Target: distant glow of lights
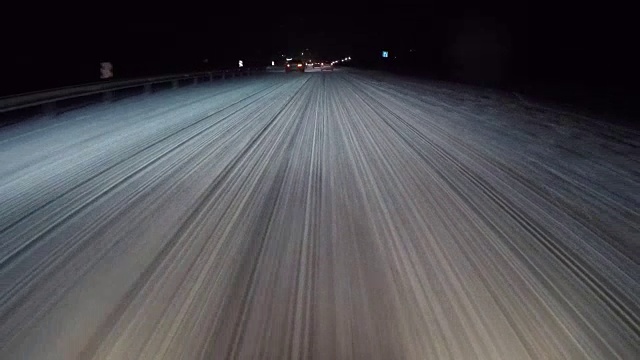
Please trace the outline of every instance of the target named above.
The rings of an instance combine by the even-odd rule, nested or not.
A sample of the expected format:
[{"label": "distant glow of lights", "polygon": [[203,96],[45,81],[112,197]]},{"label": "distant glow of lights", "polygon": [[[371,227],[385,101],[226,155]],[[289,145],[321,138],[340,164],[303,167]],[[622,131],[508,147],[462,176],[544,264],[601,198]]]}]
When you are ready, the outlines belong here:
[{"label": "distant glow of lights", "polygon": [[388,58],[389,56],[389,55],[388,51],[382,51],[382,57],[384,58]]},{"label": "distant glow of lights", "polygon": [[286,61],[290,61],[293,59],[291,58],[286,58]]},{"label": "distant glow of lights", "polygon": [[272,61],[271,64],[273,66],[275,66],[275,61]]},{"label": "distant glow of lights", "polygon": [[238,66],[241,67],[243,67],[243,61],[241,60],[238,61]]},{"label": "distant glow of lights", "polygon": [[296,65],[299,67],[300,67],[304,66],[301,64]]}]

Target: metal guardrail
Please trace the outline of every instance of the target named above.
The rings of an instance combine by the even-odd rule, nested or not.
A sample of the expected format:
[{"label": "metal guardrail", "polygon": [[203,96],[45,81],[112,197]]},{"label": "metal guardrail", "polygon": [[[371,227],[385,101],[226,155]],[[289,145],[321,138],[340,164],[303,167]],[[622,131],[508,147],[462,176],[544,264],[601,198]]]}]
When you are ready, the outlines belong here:
[{"label": "metal guardrail", "polygon": [[55,107],[55,103],[59,101],[64,100],[99,94],[105,94],[105,99],[110,99],[114,91],[129,89],[137,87],[145,87],[145,92],[150,92],[152,85],[171,82],[174,88],[179,86],[179,81],[192,79],[196,84],[201,78],[210,81],[214,79],[224,79],[228,77],[243,76],[264,72],[263,68],[246,68],[241,70],[226,70],[180,74],[135,79],[108,81],[66,87],[2,97],[0,99],[0,113],[4,113],[16,110],[43,105],[47,106],[50,108]]}]

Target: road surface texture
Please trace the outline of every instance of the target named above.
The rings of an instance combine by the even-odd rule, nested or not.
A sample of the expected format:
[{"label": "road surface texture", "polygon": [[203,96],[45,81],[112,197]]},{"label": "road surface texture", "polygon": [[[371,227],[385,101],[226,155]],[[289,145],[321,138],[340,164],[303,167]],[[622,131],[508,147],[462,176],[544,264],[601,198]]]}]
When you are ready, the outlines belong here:
[{"label": "road surface texture", "polygon": [[0,128],[0,358],[5,359],[625,359],[640,359],[640,137],[637,130],[536,104],[516,96],[467,87],[419,81],[376,73],[338,71],[331,73],[280,74],[195,85],[91,106]]}]

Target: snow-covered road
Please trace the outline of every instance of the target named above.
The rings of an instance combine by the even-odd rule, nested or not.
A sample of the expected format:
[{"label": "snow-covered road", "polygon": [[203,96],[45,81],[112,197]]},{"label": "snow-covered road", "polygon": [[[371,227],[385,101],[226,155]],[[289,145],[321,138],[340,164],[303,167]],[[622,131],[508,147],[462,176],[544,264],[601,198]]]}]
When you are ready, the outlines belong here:
[{"label": "snow-covered road", "polygon": [[637,130],[535,104],[498,92],[359,71],[337,71],[330,73],[278,74],[195,85],[96,105],[0,128],[0,359],[250,359],[637,359],[640,353],[640,135]]}]

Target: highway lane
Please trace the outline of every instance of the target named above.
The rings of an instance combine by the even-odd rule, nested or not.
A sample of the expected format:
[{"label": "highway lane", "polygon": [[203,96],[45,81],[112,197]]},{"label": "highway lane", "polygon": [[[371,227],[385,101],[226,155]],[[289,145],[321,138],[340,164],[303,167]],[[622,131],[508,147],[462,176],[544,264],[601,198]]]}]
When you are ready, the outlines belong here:
[{"label": "highway lane", "polygon": [[638,131],[493,91],[367,72],[337,71],[331,73],[279,74],[203,84],[100,104],[0,129],[0,359],[287,359],[540,359],[635,359],[640,352],[640,137]]}]

